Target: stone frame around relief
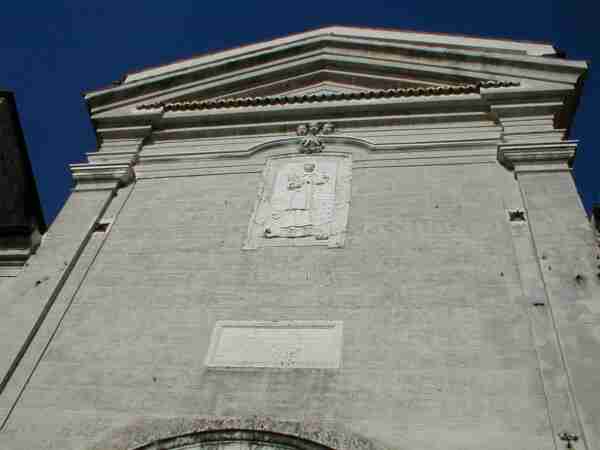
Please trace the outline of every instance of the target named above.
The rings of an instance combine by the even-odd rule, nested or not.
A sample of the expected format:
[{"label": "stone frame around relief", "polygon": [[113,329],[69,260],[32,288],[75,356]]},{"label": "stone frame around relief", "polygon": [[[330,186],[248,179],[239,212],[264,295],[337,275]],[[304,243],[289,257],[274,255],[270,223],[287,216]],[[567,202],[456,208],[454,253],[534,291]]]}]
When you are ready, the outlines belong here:
[{"label": "stone frame around relief", "polygon": [[[252,250],[264,247],[299,246],[323,246],[333,248],[344,247],[351,192],[352,160],[350,153],[325,152],[316,154],[291,154],[275,156],[267,160],[258,192],[257,199],[248,225],[247,238],[243,246],[243,250]],[[325,199],[326,203],[320,204],[318,213],[326,209],[329,215],[326,220],[315,224],[309,222],[307,228],[297,227],[288,227],[287,230],[296,229],[295,235],[288,231],[288,235],[274,235],[268,238],[269,222],[276,211],[275,203],[279,203],[282,174],[292,168],[305,167],[313,165],[315,174],[321,173],[330,174],[335,173],[335,177],[325,177],[329,183],[333,183],[333,199]],[[317,231],[322,225],[326,227],[326,232]],[[307,214],[315,212],[312,208]]]}]

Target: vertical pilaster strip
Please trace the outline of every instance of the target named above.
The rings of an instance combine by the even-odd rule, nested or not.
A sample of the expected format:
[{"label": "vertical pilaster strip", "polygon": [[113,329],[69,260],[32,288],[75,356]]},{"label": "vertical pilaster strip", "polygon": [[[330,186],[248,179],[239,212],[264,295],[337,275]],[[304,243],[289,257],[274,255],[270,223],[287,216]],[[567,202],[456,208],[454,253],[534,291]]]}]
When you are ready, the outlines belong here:
[{"label": "vertical pilaster strip", "polygon": [[529,320],[531,332],[539,369],[540,377],[546,400],[548,418],[556,450],[564,448],[558,435],[564,430],[579,429],[575,411],[569,393],[567,376],[562,359],[559,345],[554,328],[543,281],[542,275],[539,268],[531,233],[518,187],[515,186],[517,196],[507,201],[507,211],[522,211],[525,219],[511,221],[508,216],[509,225],[521,288],[521,299]]},{"label": "vertical pilaster strip", "polygon": [[27,266],[18,278],[5,286],[0,295],[3,299],[0,324],[0,396],[5,387],[53,305],[54,301],[74,268],[81,253],[87,244],[95,224],[102,216],[114,196],[114,189],[73,192],[49,231],[46,235],[38,253],[31,258]]},{"label": "vertical pilaster strip", "polygon": [[[529,280],[530,301],[538,303],[532,310],[533,327],[541,333],[542,340],[536,344],[541,360],[541,369],[545,380],[550,413],[556,431],[579,434],[582,438],[578,444],[581,448],[598,449],[600,434],[600,396],[594,388],[600,368],[600,337],[596,330],[600,324],[600,286],[595,276],[593,234],[574,185],[569,167],[576,148],[576,142],[542,144],[504,145],[499,148],[499,160],[514,171],[528,219],[527,230],[539,281]],[[525,239],[517,235],[514,241],[526,246]],[[573,411],[572,419],[563,411],[564,407]],[[557,350],[556,356],[548,348],[549,344]],[[571,400],[565,403],[565,391]],[[533,273],[530,267],[527,273]]]},{"label": "vertical pilaster strip", "polygon": [[97,223],[102,219],[113,198],[120,188],[135,181],[133,166],[145,138],[150,131],[150,127],[136,127],[132,129],[109,130],[101,136],[102,144],[100,149],[117,141],[122,144],[118,158],[109,157],[99,162],[92,161],[84,164],[72,164],[70,168],[76,184],[71,195],[43,241],[38,253],[31,258],[27,266],[18,279],[1,287],[0,296],[3,300],[0,320],[0,396],[4,390],[45,320],[88,243]]},{"label": "vertical pilaster strip", "polygon": [[134,188],[135,184],[129,186],[119,190],[119,195],[112,200],[105,213],[101,223],[110,222],[110,226],[102,231],[93,232],[74,269],[65,283],[48,314],[29,347],[0,396],[0,432],[2,432],[9,423],[12,411],[16,408],[22,395],[25,391],[28,384],[52,343],[71,307],[76,301],[80,289],[85,285],[85,281],[102,249],[109,237],[121,211],[124,207]]}]

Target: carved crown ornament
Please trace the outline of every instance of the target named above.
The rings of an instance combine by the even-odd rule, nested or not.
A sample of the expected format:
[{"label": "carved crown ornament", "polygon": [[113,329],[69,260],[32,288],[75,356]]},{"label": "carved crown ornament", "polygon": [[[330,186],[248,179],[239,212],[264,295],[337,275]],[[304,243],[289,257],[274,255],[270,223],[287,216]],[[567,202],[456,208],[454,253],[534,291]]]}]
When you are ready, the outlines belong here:
[{"label": "carved crown ornament", "polygon": [[307,124],[300,124],[297,128],[296,132],[300,139],[299,148],[299,152],[308,154],[322,152],[324,148],[324,144],[319,135],[324,135],[333,133],[335,129],[333,124],[329,123],[312,122]]}]

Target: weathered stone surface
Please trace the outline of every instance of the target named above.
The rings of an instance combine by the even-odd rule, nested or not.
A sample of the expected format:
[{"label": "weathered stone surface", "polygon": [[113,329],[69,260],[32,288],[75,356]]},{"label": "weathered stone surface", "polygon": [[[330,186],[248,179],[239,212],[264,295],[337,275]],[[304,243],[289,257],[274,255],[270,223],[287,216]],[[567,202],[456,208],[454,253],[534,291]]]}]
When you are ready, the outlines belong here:
[{"label": "weathered stone surface", "polygon": [[564,171],[536,174],[526,173],[517,175],[528,210],[540,267],[555,324],[555,330],[560,343],[562,355],[568,368],[568,382],[573,392],[574,399],[580,412],[579,419],[587,437],[590,449],[600,444],[600,399],[596,377],[591,375],[600,371],[599,361],[596,354],[600,341],[600,310],[598,306],[600,285],[600,280],[598,267],[600,258],[594,234],[584,212],[570,173]]},{"label": "weathered stone surface", "polygon": [[243,249],[253,249],[266,246],[290,246],[323,245],[330,247],[342,247],[345,239],[351,188],[351,158],[349,154],[327,154],[306,156],[286,155],[271,158],[267,162],[262,184],[259,189],[258,198],[248,229],[248,237]]},{"label": "weathered stone surface", "polygon": [[[114,432],[111,436],[92,447],[92,450],[126,450],[132,448],[148,450],[156,448],[171,449],[201,443],[232,441],[252,441],[259,445],[275,444],[276,448],[299,448],[305,450],[312,450],[332,448],[347,450],[377,450],[382,448],[379,444],[347,429],[333,421],[324,421],[317,419],[308,419],[304,421],[282,420],[277,418],[256,416],[244,417],[220,417],[203,416],[168,419],[141,420]],[[199,445],[192,448],[204,448],[204,445]]]},{"label": "weathered stone surface", "polygon": [[112,198],[112,193],[99,191],[74,194],[71,196],[55,221],[51,231],[46,235],[43,244],[45,251],[37,254],[29,261],[27,266],[17,279],[0,287],[0,296],[2,300],[3,313],[0,318],[0,374],[0,394],[6,385],[13,371],[27,349],[64,284],[77,262],[78,258],[90,235],[93,225]]},{"label": "weathered stone surface", "polygon": [[[241,448],[249,442],[295,448],[301,438],[309,448],[357,449],[488,450],[562,448],[561,432],[580,436],[575,448],[598,449],[599,420],[596,376],[599,353],[594,238],[568,174],[575,143],[564,141],[585,63],[541,56],[553,50],[547,45],[425,36],[419,45],[414,34],[366,31],[332,28],[247,49],[132,75],[123,84],[86,95],[102,146],[89,163],[72,167],[81,184],[74,193],[27,277],[43,276],[65,255],[80,254],[66,279],[30,294],[26,284],[11,288],[7,338],[11,352],[23,333],[15,317],[36,318],[43,298],[57,298],[0,398],[0,447],[15,449],[149,449],[206,446],[228,436]],[[357,95],[316,102],[284,95],[325,82],[350,83]],[[317,340],[299,324],[344,323],[339,346],[328,333]],[[229,104],[223,98],[251,93],[276,97]],[[112,221],[104,236],[87,239],[100,218]],[[254,331],[272,321],[289,326],[290,333]],[[116,192],[127,199],[109,202],[105,195],[120,182],[133,184]],[[205,101],[201,110],[171,103],[176,100]],[[387,96],[386,88],[429,86]],[[222,336],[223,324],[230,324],[234,333]],[[137,108],[151,97],[157,104]],[[336,132],[322,133],[327,122]]]},{"label": "weathered stone surface", "polygon": [[[355,169],[346,247],[334,251],[323,247],[273,247],[245,253],[241,248],[260,178],[258,174],[202,176],[138,182],[40,365],[7,424],[6,434],[19,429],[23,420],[40,425],[47,422],[45,410],[61,405],[74,425],[92,410],[99,421],[116,414],[126,422],[140,417],[174,415],[262,415],[290,419],[309,417],[331,418],[346,424],[350,429],[398,448],[438,444],[420,434],[426,428],[435,435],[456,434],[454,448],[482,445],[487,439],[474,442],[470,432],[475,425],[486,435],[504,436],[494,448],[503,449],[507,440],[516,442],[528,436],[552,446],[543,392],[524,306],[509,295],[510,288],[519,286],[502,195],[495,188],[505,169],[492,163],[475,166],[435,166]],[[207,370],[203,363],[216,320],[344,320],[343,364],[339,370],[297,369]],[[54,433],[65,434],[58,416]]]},{"label": "weathered stone surface", "polygon": [[206,359],[206,365],[210,367],[246,367],[263,368],[267,367],[287,369],[299,368],[332,369],[339,369],[342,349],[342,323],[331,321],[273,321],[269,322],[251,321],[218,321],[215,325]]}]

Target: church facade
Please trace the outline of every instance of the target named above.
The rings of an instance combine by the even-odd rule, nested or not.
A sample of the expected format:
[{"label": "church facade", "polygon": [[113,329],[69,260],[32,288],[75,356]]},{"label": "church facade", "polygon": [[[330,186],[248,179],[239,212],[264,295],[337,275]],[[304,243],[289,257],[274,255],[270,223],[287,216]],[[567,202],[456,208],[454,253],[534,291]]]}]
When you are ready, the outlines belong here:
[{"label": "church facade", "polygon": [[71,165],[74,190],[38,249],[17,277],[0,285],[0,449],[123,450],[231,448],[477,450],[600,448],[600,254],[594,231],[581,204],[570,169],[578,144],[568,135],[587,70],[586,63],[562,58],[551,45],[410,32],[330,27],[127,74],[119,83],[85,95],[99,144],[86,163]]}]

